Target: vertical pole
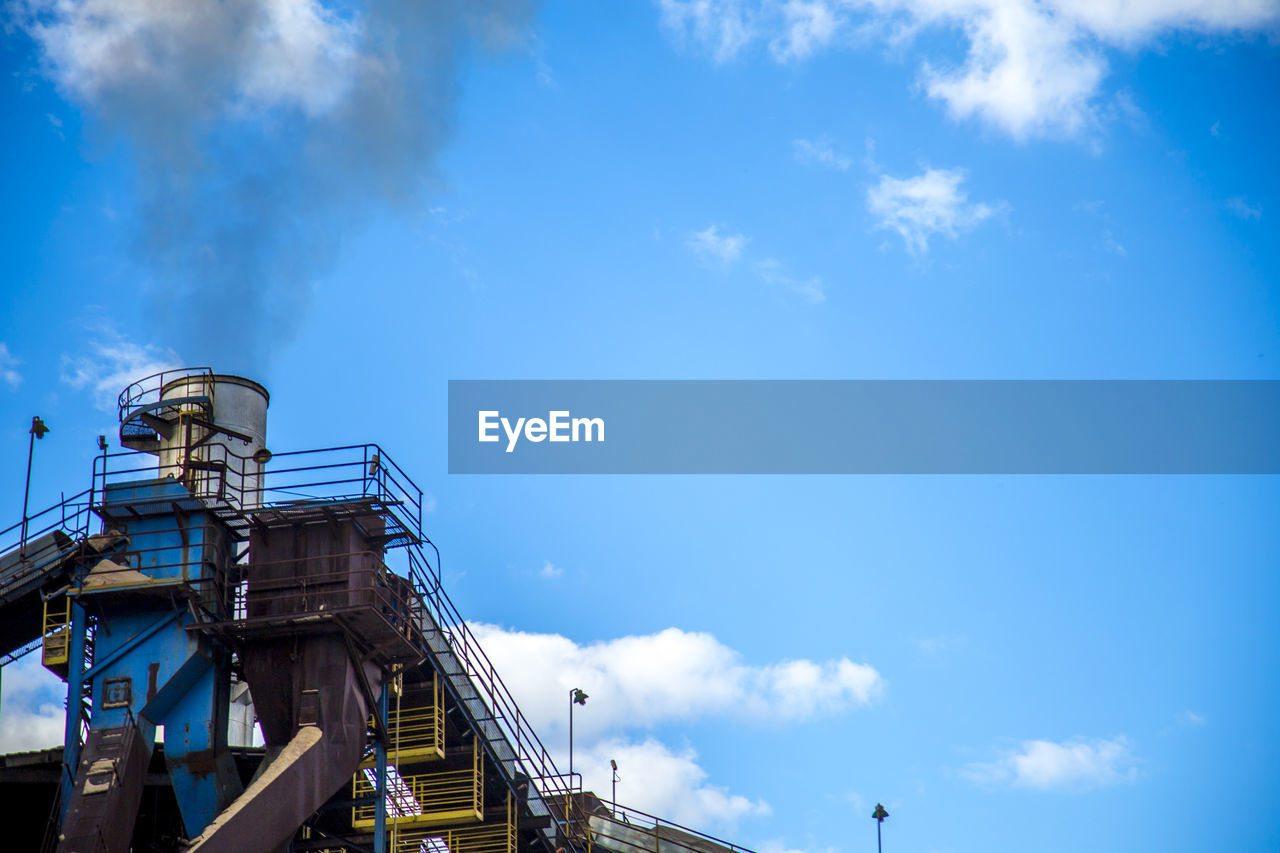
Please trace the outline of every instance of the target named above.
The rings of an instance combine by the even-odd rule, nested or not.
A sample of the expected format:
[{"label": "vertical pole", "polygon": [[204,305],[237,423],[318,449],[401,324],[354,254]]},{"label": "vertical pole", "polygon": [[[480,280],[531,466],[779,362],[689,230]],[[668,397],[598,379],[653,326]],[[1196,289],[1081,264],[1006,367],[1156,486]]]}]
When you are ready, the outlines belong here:
[{"label": "vertical pole", "polygon": [[60,824],[71,799],[81,747],[80,736],[85,646],[85,616],[83,608],[72,602],[69,629],[68,668],[67,682],[68,688],[64,740],[63,770],[60,781]]},{"label": "vertical pole", "polygon": [[878,819],[877,824],[877,841],[878,853],[882,853],[881,831],[882,821]]},{"label": "vertical pole", "polygon": [[[385,739],[380,737],[377,742],[376,753],[376,795],[374,849],[375,853],[387,853],[386,832],[387,755]],[[384,680],[379,698],[378,709],[381,731],[386,732],[388,717],[388,687]]]},{"label": "vertical pole", "polygon": [[20,540],[19,560],[25,559],[25,548],[28,525],[28,516],[29,494],[34,443],[36,437],[35,420],[29,436],[29,450],[26,473],[26,483],[24,491],[24,499]]},{"label": "vertical pole", "polygon": [[571,690],[569,706],[569,782],[565,800],[566,836],[567,845],[572,851],[572,833],[573,825],[571,815],[574,805],[573,797],[574,789],[573,743],[574,694]]}]

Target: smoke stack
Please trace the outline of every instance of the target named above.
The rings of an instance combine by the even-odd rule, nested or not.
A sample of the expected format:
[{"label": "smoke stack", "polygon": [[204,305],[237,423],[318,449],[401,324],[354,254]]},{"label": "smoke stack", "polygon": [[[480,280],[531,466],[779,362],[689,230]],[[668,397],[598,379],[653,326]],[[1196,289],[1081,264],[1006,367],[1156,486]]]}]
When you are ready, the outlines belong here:
[{"label": "smoke stack", "polygon": [[271,455],[265,445],[268,392],[261,384],[240,376],[213,373],[206,369],[187,369],[159,374],[131,386],[121,396],[121,442],[125,446],[157,455],[159,476],[179,480],[196,496],[247,511],[262,504],[262,471]]}]

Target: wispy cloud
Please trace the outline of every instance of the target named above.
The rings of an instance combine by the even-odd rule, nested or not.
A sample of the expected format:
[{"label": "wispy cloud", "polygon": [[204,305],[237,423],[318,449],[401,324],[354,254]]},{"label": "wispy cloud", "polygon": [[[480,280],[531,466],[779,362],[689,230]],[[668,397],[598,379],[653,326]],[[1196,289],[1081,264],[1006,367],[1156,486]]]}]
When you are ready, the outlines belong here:
[{"label": "wispy cloud", "polygon": [[799,162],[809,165],[816,165],[843,171],[848,169],[852,163],[850,158],[837,152],[829,139],[824,136],[814,140],[800,139],[793,140],[793,149],[795,157]]},{"label": "wispy cloud", "polygon": [[796,278],[787,273],[780,262],[772,258],[766,258],[756,264],[757,271],[763,280],[768,284],[782,287],[798,294],[806,300],[812,303],[819,303],[825,301],[826,297],[824,285],[822,278],[817,276],[806,278]]},{"label": "wispy cloud", "polygon": [[87,352],[63,355],[61,362],[61,380],[76,390],[87,390],[92,394],[96,407],[111,411],[120,393],[130,384],[152,374],[182,366],[182,361],[176,353],[164,347],[135,342],[121,333],[106,320],[96,320],[87,325]]},{"label": "wispy cloud", "polygon": [[694,232],[689,235],[687,242],[691,250],[706,263],[724,266],[730,265],[738,260],[750,239],[742,234],[720,233],[721,226],[713,224],[703,230]]},{"label": "wispy cloud", "polygon": [[965,43],[965,57],[958,64],[931,54],[938,41],[932,38],[920,63],[919,79],[923,92],[941,102],[956,119],[977,118],[1017,138],[1076,134],[1098,122],[1098,99],[1109,70],[1105,54],[1110,49],[1136,50],[1173,31],[1183,31],[1209,35],[1264,31],[1280,20],[1280,8],[1273,3],[1190,0],[1174,3],[1069,3],[1062,0],[864,0],[661,0],[661,25],[670,38],[682,47],[705,50],[717,63],[732,60],[754,43],[764,44],[776,62],[797,62],[834,47],[865,45],[874,36],[901,47],[925,29],[957,32]]},{"label": "wispy cloud", "polygon": [[[723,268],[730,267],[742,259],[750,239],[741,233],[721,233],[722,226],[713,224],[701,231],[692,232],[687,239],[687,246],[708,266]],[[813,303],[823,302],[826,297],[822,278],[818,276],[799,278],[788,273],[781,262],[769,256],[750,264],[763,282],[771,286],[781,287],[797,294],[807,301]]]},{"label": "wispy cloud", "polygon": [[1104,247],[1108,253],[1124,257],[1127,253],[1126,248],[1116,238],[1113,232],[1109,229],[1105,229],[1101,234]]},{"label": "wispy cloud", "polygon": [[1252,204],[1244,196],[1231,197],[1222,203],[1225,210],[1244,220],[1260,220],[1263,215],[1263,209],[1261,204]]},{"label": "wispy cloud", "polygon": [[982,203],[970,203],[961,186],[967,176],[963,170],[927,168],[924,173],[911,178],[899,179],[882,174],[879,183],[867,190],[867,208],[877,222],[877,227],[897,231],[910,251],[916,254],[927,253],[929,238],[934,235],[943,235],[952,238],[992,216],[998,207]]},{"label": "wispy cloud", "polygon": [[678,46],[684,49],[708,51],[716,62],[725,62],[736,56],[756,35],[755,17],[759,13],[743,0],[659,0],[660,15],[663,28]]},{"label": "wispy cloud", "polygon": [[550,561],[544,561],[543,565],[539,571],[539,575],[545,579],[558,579],[563,575],[564,571],[562,567],[557,566]]},{"label": "wispy cloud", "polygon": [[921,656],[929,658],[937,658],[947,651],[964,645],[967,641],[965,637],[948,635],[936,635],[932,636],[919,637],[914,640],[917,651]]},{"label": "wispy cloud", "polygon": [[1018,749],[1008,751],[994,762],[969,764],[961,770],[961,774],[972,781],[985,785],[1003,785],[1044,790],[1062,789],[1083,790],[1136,780],[1137,770],[1126,738],[1118,736],[1110,739],[1076,739],[1060,742],[1033,740],[1023,742]]},{"label": "wispy cloud", "polygon": [[23,378],[17,368],[21,361],[10,353],[6,343],[0,341],[0,378],[11,390],[15,390],[21,383]]}]

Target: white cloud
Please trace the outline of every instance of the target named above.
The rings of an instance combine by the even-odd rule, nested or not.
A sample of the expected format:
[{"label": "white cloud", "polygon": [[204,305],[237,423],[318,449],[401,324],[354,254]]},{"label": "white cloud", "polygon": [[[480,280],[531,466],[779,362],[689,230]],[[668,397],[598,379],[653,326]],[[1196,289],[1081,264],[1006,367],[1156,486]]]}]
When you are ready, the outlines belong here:
[{"label": "white cloud", "polygon": [[688,236],[688,246],[705,262],[728,266],[739,258],[749,239],[741,234],[720,234],[720,226],[713,224],[701,231],[694,232]]},{"label": "white cloud", "polygon": [[755,36],[754,12],[744,0],[659,0],[661,23],[671,38],[683,47],[694,47],[709,51],[716,62],[724,62],[736,56]]},{"label": "white cloud", "polygon": [[1075,133],[1090,123],[1090,101],[1105,75],[1106,64],[1095,49],[1077,40],[1075,30],[1037,4],[1020,0],[998,0],[966,8],[945,8],[952,4],[912,3],[922,23],[960,25],[970,42],[966,61],[958,68],[939,70],[926,60],[921,70],[926,93],[945,102],[950,113],[957,118],[980,117],[1017,138],[1056,132]]},{"label": "white cloud", "polygon": [[27,657],[4,668],[0,688],[0,753],[34,750],[57,746],[63,744],[65,717],[63,706],[65,698],[65,687],[61,679],[42,667],[38,650]]},{"label": "white cloud", "polygon": [[1228,199],[1223,203],[1223,207],[1234,215],[1245,220],[1261,220],[1263,213],[1262,204],[1252,204],[1244,197],[1237,196]]},{"label": "white cloud", "polygon": [[15,390],[21,383],[23,378],[16,367],[22,362],[11,354],[6,343],[0,341],[0,380],[7,384],[11,390]]},{"label": "white cloud", "polygon": [[822,277],[815,276],[805,279],[798,279],[791,276],[784,271],[780,262],[772,258],[767,258],[756,264],[757,272],[766,283],[783,287],[798,294],[811,303],[819,303],[825,301],[826,297]]},{"label": "white cloud", "polygon": [[709,784],[707,772],[698,764],[696,751],[687,746],[676,752],[651,737],[639,742],[612,737],[575,752],[575,770],[582,773],[584,789],[593,791],[604,800],[612,797],[612,770],[609,760],[616,760],[619,768],[618,801],[622,806],[634,808],[691,827],[733,826],[740,818],[770,814],[770,809],[766,802],[729,793],[725,788]]},{"label": "white cloud", "polygon": [[131,383],[153,374],[182,366],[180,357],[171,350],[153,345],[136,343],[122,335],[106,322],[95,322],[88,327],[88,354],[63,355],[61,380],[75,389],[90,391],[97,406],[105,410],[112,410],[120,393]]},{"label": "white cloud", "polygon": [[960,231],[971,227],[992,216],[996,209],[984,203],[970,203],[960,187],[966,176],[965,171],[928,168],[922,175],[899,180],[883,174],[878,184],[868,189],[867,200],[868,210],[876,218],[878,227],[898,231],[910,252],[921,254],[927,251],[929,237],[938,233],[954,239]]},{"label": "white cloud", "polygon": [[765,41],[777,62],[798,61],[832,46],[863,43],[870,32],[898,45],[926,29],[958,30],[965,42],[965,58],[956,66],[926,55],[921,62],[921,79],[925,93],[943,102],[954,117],[980,119],[1020,139],[1032,136],[1077,134],[1097,121],[1094,103],[1109,69],[1103,52],[1115,48],[1137,50],[1175,31],[1210,35],[1262,31],[1280,21],[1280,7],[1272,0],[1141,0],[1119,3],[1109,0],[756,0],[752,3],[699,0],[661,0],[663,27],[683,45],[701,46],[722,63],[757,41]]},{"label": "white cloud", "polygon": [[547,579],[557,579],[563,575],[563,568],[555,565],[550,561],[545,561],[542,567],[539,571],[540,576]]},{"label": "white cloud", "polygon": [[815,140],[799,139],[793,140],[793,148],[796,159],[802,163],[810,165],[818,165],[843,171],[848,169],[852,162],[850,158],[835,151],[830,140],[824,136]]},{"label": "white cloud", "polygon": [[584,786],[607,799],[611,790],[611,758],[619,763],[619,802],[691,826],[732,825],[737,819],[769,813],[766,802],[733,793],[711,782],[691,746],[674,749],[651,736],[638,739],[626,736],[627,729],[646,728],[665,722],[703,718],[743,718],[757,723],[790,724],[871,705],[882,691],[882,679],[872,667],[843,658],[820,662],[801,659],[762,665],[744,664],[737,653],[708,634],[670,628],[657,633],[579,644],[561,635],[528,633],[476,622],[469,626],[561,770],[567,768],[567,730],[569,691],[581,687],[589,696],[585,706],[574,706],[574,769],[584,776]]},{"label": "white cloud", "polygon": [[971,780],[984,785],[1004,785],[1045,790],[1056,789],[1081,790],[1136,780],[1137,770],[1126,738],[1119,736],[1111,739],[1074,739],[1062,742],[1039,740],[1024,741],[1019,749],[1010,751],[994,762],[970,764],[961,770],[962,774]]},{"label": "white cloud", "polygon": [[760,665],[743,664],[738,653],[709,634],[670,628],[654,634],[628,636],[581,645],[559,634],[536,634],[476,622],[470,627],[536,729],[553,740],[566,738],[568,691],[579,686],[591,696],[588,704],[575,713],[575,733],[587,737],[627,727],[647,727],[661,722],[702,717],[743,717],[760,721],[791,722],[841,713],[870,705],[878,698],[884,683],[875,668],[843,658],[819,662],[803,659]]},{"label": "white cloud", "polygon": [[825,0],[788,0],[780,5],[781,18],[781,32],[770,41],[770,52],[780,61],[802,60],[828,46],[842,29],[842,22],[840,12]]}]

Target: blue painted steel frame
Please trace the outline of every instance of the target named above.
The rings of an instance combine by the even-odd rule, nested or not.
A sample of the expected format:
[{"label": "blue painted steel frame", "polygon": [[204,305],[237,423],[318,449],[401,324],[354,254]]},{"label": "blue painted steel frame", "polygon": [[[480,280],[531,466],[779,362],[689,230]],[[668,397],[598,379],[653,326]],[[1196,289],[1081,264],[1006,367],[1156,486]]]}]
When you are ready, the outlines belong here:
[{"label": "blue painted steel frame", "polygon": [[[132,716],[145,743],[153,744],[157,724],[165,727],[165,758],[188,836],[197,836],[240,791],[240,781],[226,743],[226,696],[229,687],[228,654],[202,633],[187,630],[197,620],[185,597],[194,589],[206,605],[220,606],[216,596],[202,594],[218,581],[213,575],[231,562],[227,536],[219,521],[174,480],[153,480],[109,486],[102,503],[103,518],[130,537],[131,569],[162,585],[134,586],[126,592],[106,587],[73,586],[71,593],[79,602],[73,609],[67,708],[78,708],[81,691],[87,688],[93,707],[90,725],[94,729],[120,727]],[[97,617],[94,666],[82,673],[84,641],[84,604],[91,602]],[[79,714],[68,714],[64,759],[68,770],[76,767],[80,750]],[[64,815],[73,784],[68,773],[63,781]],[[112,682],[112,696],[106,694],[107,682]]]},{"label": "blue painted steel frame", "polygon": [[[374,843],[374,853],[387,853],[386,827],[387,755],[385,739],[379,736],[376,747],[376,793]],[[388,685],[384,682],[381,688],[378,702],[379,730],[386,733],[388,722]]]}]

